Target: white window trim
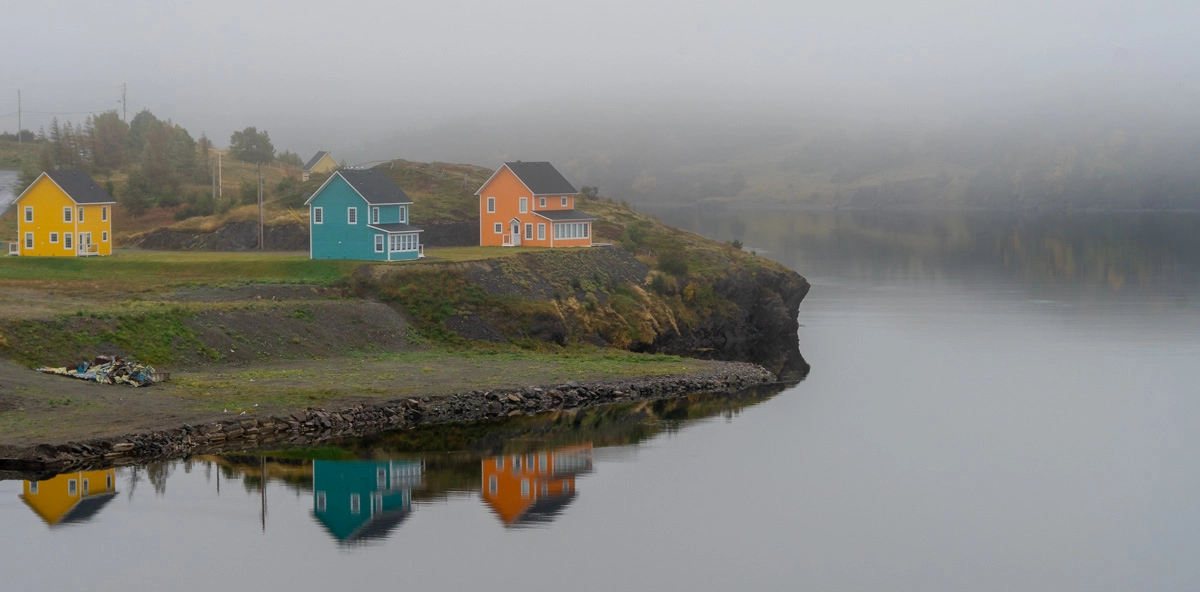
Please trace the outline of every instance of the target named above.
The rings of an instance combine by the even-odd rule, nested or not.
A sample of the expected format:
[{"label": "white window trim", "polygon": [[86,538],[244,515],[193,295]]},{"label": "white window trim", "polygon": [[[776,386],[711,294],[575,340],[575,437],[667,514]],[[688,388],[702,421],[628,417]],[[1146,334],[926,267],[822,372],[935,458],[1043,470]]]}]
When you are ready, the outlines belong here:
[{"label": "white window trim", "polygon": [[313,225],[319,225],[323,224],[323,207],[313,207]]},{"label": "white window trim", "polygon": [[533,223],[525,223],[524,236],[523,235],[524,240],[533,240]]},{"label": "white window trim", "polygon": [[537,207],[544,208],[546,207],[547,200],[546,202],[546,197],[542,196],[544,197],[539,197],[539,206]]},{"label": "white window trim", "polygon": [[33,211],[35,209],[31,206],[27,206],[24,208],[25,220],[24,218],[25,223],[33,223]]},{"label": "white window trim", "polygon": [[34,247],[34,236],[32,232],[25,232],[25,240],[24,242],[26,250],[32,250]]},{"label": "white window trim", "polygon": [[545,223],[539,223],[537,232],[538,240],[546,240],[546,227]]},{"label": "white window trim", "polygon": [[90,492],[90,479],[85,477],[82,481],[82,492],[86,497]]},{"label": "white window trim", "polygon": [[355,493],[350,495],[350,508],[351,514],[357,515],[361,513],[361,501],[360,494]]},{"label": "white window trim", "polygon": [[71,250],[73,247],[73,240],[72,233],[66,231],[63,235],[63,248],[66,250]]},{"label": "white window trim", "polygon": [[379,224],[380,218],[380,208],[376,206],[377,207],[372,207],[371,214],[372,224]]},{"label": "white window trim", "polygon": [[503,223],[498,222],[494,224],[494,233],[497,234],[504,234],[504,227]]},{"label": "white window trim", "polygon": [[68,479],[68,495],[76,495],[77,491],[77,481],[74,479]]},{"label": "white window trim", "polygon": [[59,232],[50,232],[49,235],[49,240],[50,244],[59,244]]},{"label": "white window trim", "polygon": [[102,242],[107,243],[108,241],[108,231],[102,231],[101,235],[102,237]]},{"label": "white window trim", "polygon": [[72,217],[73,218],[74,207],[68,206],[63,207],[63,223],[73,223]]},{"label": "white window trim", "polygon": [[561,206],[564,207],[568,207],[569,203],[569,197],[564,195],[561,199]]},{"label": "white window trim", "polygon": [[347,225],[357,225],[357,207],[347,207]]},{"label": "white window trim", "polygon": [[383,253],[385,249],[385,243],[386,237],[382,234],[375,234],[375,240],[374,249],[376,253]]},{"label": "white window trim", "polygon": [[107,222],[108,220],[108,206],[102,206],[101,209],[101,221],[103,222]]},{"label": "white window trim", "polygon": [[80,223],[84,223],[85,219],[85,210],[83,206],[79,206],[78,211],[77,221]]},{"label": "white window trim", "polygon": [[399,223],[407,223],[407,206],[399,206]]},{"label": "white window trim", "polygon": [[487,213],[496,213],[496,197],[486,197],[486,203]]},{"label": "white window trim", "polygon": [[519,197],[519,213],[528,213],[528,197]]},{"label": "white window trim", "polygon": [[318,512],[322,512],[326,511],[327,507],[327,495],[325,491],[318,491],[316,494],[316,509]]},{"label": "white window trim", "polygon": [[38,480],[29,480],[29,490],[30,494],[36,495],[38,492]]}]

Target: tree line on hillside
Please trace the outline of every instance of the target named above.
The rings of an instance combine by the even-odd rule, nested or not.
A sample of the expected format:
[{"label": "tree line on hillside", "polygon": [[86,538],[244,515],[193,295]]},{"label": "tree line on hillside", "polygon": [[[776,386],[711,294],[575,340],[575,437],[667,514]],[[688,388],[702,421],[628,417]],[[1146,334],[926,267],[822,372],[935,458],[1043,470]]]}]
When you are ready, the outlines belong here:
[{"label": "tree line on hillside", "polygon": [[[208,192],[194,189],[188,192],[184,187],[210,184],[217,166],[212,141],[203,132],[197,140],[184,128],[169,119],[161,120],[147,109],[137,113],[128,124],[113,110],[88,117],[81,125],[53,119],[48,127],[38,131],[20,130],[20,135],[8,133],[0,134],[0,140],[30,142],[33,148],[23,156],[16,192],[21,193],[45,170],[78,170],[109,179],[101,183],[107,191],[136,218],[152,207],[184,207],[177,210],[176,218],[213,214],[219,207]],[[266,130],[260,131],[254,126],[231,134],[227,156],[243,162],[302,166],[300,155],[287,151],[277,153]],[[111,179],[117,173],[124,173],[126,179],[119,191]],[[245,202],[246,187],[242,187],[236,196]],[[257,188],[250,182],[254,195],[250,202],[257,198]]]}]

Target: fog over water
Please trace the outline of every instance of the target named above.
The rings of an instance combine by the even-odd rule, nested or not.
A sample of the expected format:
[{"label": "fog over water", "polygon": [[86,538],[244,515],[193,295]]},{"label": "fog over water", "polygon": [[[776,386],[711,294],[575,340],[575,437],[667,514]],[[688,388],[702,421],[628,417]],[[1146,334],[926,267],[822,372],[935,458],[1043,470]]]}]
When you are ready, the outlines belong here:
[{"label": "fog over water", "polygon": [[[722,161],[720,148],[741,135],[784,129],[790,133],[819,124],[908,126],[915,129],[976,128],[985,143],[1013,123],[1068,118],[1088,127],[1120,120],[1139,129],[1196,120],[1192,106],[1200,94],[1200,53],[1193,27],[1200,14],[1195,2],[995,2],[938,0],[900,3],[875,0],[836,3],[606,0],[565,4],[540,0],[515,5],[463,0],[426,3],[356,2],[336,6],[312,1],[244,3],[223,1],[184,5],[137,1],[106,3],[68,1],[14,4],[5,8],[6,33],[0,44],[0,130],[16,130],[17,88],[23,93],[24,126],[35,131],[54,116],[81,121],[88,113],[120,108],[121,85],[127,82],[129,115],[145,107],[223,145],[232,131],[251,125],[270,131],[277,147],[303,154],[330,148],[352,162],[391,158],[464,160],[491,166],[498,158],[592,158],[582,147],[607,133],[628,139],[653,121],[664,134],[703,128],[708,133],[679,140],[703,143],[716,154],[699,161]],[[448,135],[435,130],[457,125],[471,129],[501,126],[491,133]],[[567,154],[547,146],[565,132],[574,142]],[[45,23],[54,23],[54,42],[45,39]]]}]

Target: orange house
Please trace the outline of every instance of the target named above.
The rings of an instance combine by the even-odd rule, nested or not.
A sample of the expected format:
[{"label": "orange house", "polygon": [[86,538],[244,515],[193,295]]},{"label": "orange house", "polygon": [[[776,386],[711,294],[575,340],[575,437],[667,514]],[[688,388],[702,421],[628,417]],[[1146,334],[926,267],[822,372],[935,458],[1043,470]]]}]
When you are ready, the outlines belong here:
[{"label": "orange house", "polygon": [[507,527],[513,527],[551,521],[576,496],[575,477],[592,469],[592,445],[586,444],[530,454],[515,454],[498,456],[482,460],[483,498]]},{"label": "orange house", "polygon": [[592,245],[592,216],[574,209],[578,191],[548,162],[505,162],[476,192],[480,199],[480,246],[586,247]]}]

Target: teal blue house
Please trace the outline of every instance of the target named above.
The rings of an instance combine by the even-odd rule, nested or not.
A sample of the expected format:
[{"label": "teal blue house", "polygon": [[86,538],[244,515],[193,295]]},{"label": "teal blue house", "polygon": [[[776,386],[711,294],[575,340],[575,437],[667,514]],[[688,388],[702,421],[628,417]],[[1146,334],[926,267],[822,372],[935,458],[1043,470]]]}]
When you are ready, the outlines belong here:
[{"label": "teal blue house", "polygon": [[339,543],[348,544],[362,543],[384,538],[411,513],[411,490],[421,486],[423,469],[422,463],[417,461],[313,461],[314,516]]},{"label": "teal blue house", "polygon": [[343,259],[385,261],[413,260],[424,256],[420,238],[421,228],[409,225],[409,208],[413,202],[396,184],[380,170],[343,170],[334,172],[305,203],[310,209],[310,258],[315,259]]}]

